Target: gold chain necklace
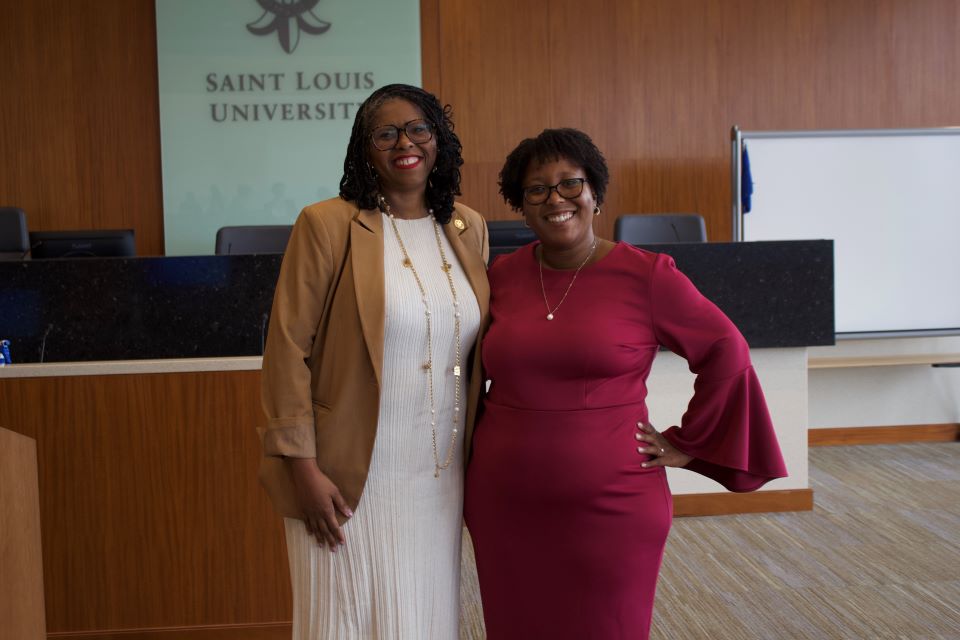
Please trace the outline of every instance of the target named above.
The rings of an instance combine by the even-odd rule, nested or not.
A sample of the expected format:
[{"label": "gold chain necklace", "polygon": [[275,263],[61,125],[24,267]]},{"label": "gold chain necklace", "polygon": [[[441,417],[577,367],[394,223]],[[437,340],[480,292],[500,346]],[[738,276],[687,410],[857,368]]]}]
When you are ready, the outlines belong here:
[{"label": "gold chain necklace", "polygon": [[542,244],[541,247],[541,258],[538,262],[541,288],[547,312],[546,320],[554,320],[554,314],[559,308],[565,300],[571,289],[579,273],[593,255],[597,246],[597,239],[595,238],[589,253],[577,268],[559,303],[551,310],[546,294],[543,278]]},{"label": "gold chain necklace", "polygon": [[[439,478],[440,472],[449,468],[452,462],[459,429],[461,389],[461,316],[458,298],[451,271],[451,264],[447,261],[440,235],[440,228],[434,217],[432,221],[434,232],[442,263],[442,269],[446,275],[454,306],[455,362],[452,371],[455,381],[455,391],[453,415],[453,424],[448,451],[442,464],[440,460],[437,443],[436,412],[433,372],[432,329],[431,314],[424,285],[406,249],[389,205],[381,195],[379,201],[380,207],[389,219],[403,256],[403,266],[411,270],[420,293],[425,312],[427,341],[427,361],[422,368],[427,371],[431,418],[432,446],[435,469],[434,477]],[[432,218],[433,212],[431,208],[428,213]]]}]

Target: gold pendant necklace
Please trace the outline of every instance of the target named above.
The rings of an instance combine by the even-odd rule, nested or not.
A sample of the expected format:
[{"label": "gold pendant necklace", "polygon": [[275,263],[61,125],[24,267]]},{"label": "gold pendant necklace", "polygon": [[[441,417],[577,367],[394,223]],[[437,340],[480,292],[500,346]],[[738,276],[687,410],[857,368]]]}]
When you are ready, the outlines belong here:
[{"label": "gold pendant necklace", "polygon": [[541,247],[541,258],[538,262],[539,268],[539,273],[541,288],[547,312],[546,319],[549,321],[554,319],[554,315],[565,300],[571,289],[579,273],[593,255],[597,246],[597,239],[595,238],[589,253],[577,268],[559,303],[551,310],[546,294],[543,277],[542,244]]},{"label": "gold pendant necklace", "polygon": [[[381,195],[379,201],[381,211],[387,215],[403,256],[403,266],[411,270],[420,293],[425,312],[427,341],[427,362],[422,366],[428,375],[428,383],[431,418],[432,446],[435,469],[434,477],[439,478],[441,471],[448,469],[452,463],[459,430],[461,387],[461,315],[457,293],[451,271],[451,264],[447,261],[440,235],[440,228],[434,217],[432,221],[436,241],[441,259],[442,269],[445,272],[454,307],[455,361],[452,371],[455,381],[454,392],[453,426],[448,450],[443,463],[441,463],[437,445],[436,410],[433,373],[432,332],[431,314],[425,288],[404,244],[390,206]],[[433,212],[431,208],[428,213],[432,218]]]}]

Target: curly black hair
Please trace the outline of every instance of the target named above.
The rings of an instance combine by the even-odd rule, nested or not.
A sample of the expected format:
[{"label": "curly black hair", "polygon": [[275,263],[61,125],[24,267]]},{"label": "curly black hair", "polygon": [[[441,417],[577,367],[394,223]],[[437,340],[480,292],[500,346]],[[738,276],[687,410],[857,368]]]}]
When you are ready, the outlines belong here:
[{"label": "curly black hair", "polygon": [[532,163],[540,164],[557,160],[565,159],[579,166],[585,171],[587,180],[595,196],[598,207],[602,204],[609,180],[609,172],[605,159],[588,135],[576,129],[568,128],[544,129],[537,137],[524,139],[507,157],[499,175],[499,192],[514,211],[521,211],[523,206],[523,178]]},{"label": "curly black hair", "polygon": [[403,99],[416,106],[433,126],[437,144],[437,158],[426,187],[426,201],[438,223],[445,224],[450,221],[454,207],[454,196],[461,195],[460,187],[462,159],[462,146],[454,130],[452,119],[452,107],[448,105],[442,106],[435,96],[418,87],[402,84],[391,84],[378,89],[363,102],[356,115],[344,163],[344,173],[340,183],[340,197],[344,200],[355,201],[361,209],[377,208],[379,191],[376,177],[368,162],[372,129],[376,113],[385,102],[394,99]]}]

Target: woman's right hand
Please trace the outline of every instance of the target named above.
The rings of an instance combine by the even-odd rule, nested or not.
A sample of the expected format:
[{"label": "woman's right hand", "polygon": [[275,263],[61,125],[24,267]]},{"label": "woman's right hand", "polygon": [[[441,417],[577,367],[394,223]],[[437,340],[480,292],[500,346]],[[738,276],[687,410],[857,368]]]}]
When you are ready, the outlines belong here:
[{"label": "woman's right hand", "polygon": [[303,514],[307,531],[316,538],[321,547],[326,543],[332,552],[336,550],[337,545],[345,544],[345,539],[337,520],[336,511],[338,510],[347,518],[352,517],[353,513],[341,495],[337,487],[317,466],[315,458],[286,458],[288,468],[291,474],[295,488],[297,500]]}]

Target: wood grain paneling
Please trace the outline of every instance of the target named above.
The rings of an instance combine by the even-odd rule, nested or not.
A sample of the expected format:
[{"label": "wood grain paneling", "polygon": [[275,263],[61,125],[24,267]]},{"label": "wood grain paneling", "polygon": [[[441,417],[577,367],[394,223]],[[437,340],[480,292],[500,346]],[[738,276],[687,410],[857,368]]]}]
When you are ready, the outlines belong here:
[{"label": "wood grain paneling", "polygon": [[291,640],[292,626],[290,622],[267,625],[229,625],[198,627],[177,627],[84,633],[80,632],[52,633],[46,637],[50,640],[207,640]]},{"label": "wood grain paneling", "polygon": [[910,425],[867,427],[846,427],[809,429],[808,442],[809,446],[841,446],[875,444],[891,444],[915,442],[952,442],[960,439],[960,424],[935,424],[931,425]]},{"label": "wood grain paneling", "polygon": [[551,4],[493,0],[482,8],[465,0],[450,0],[441,3],[440,83],[439,94],[442,100],[453,105],[457,130],[464,147],[463,200],[492,220],[516,218],[497,193],[497,176],[507,153],[524,137],[534,134],[550,124],[548,112],[551,76],[537,66],[548,59],[549,45],[546,21]]},{"label": "wood grain paneling", "polygon": [[281,519],[275,515],[256,479],[260,448],[254,429],[262,423],[259,401],[259,371],[19,379],[0,379],[0,421],[37,440],[47,620],[49,633],[161,627],[283,622],[290,620],[290,590]]},{"label": "wood grain paneling", "polygon": [[724,493],[677,495],[673,497],[674,503],[674,513],[676,517],[725,515],[744,513],[758,513],[800,511],[808,511],[813,509],[813,489],[794,489],[792,490],[780,490],[760,491],[749,493]]},{"label": "wood grain paneling", "polygon": [[[43,574],[49,634],[73,637],[88,634],[104,638],[125,632],[137,637],[271,637],[289,621],[291,597],[281,518],[275,515],[256,479],[260,448],[254,430],[261,422],[258,371],[0,379],[0,422],[36,439],[43,538]],[[810,490],[675,496],[677,516],[808,509],[812,503]]]},{"label": "wood grain paneling", "polygon": [[421,68],[422,87],[440,97],[441,84],[440,73],[440,52],[442,37],[439,12],[440,0],[420,0],[421,57]]},{"label": "wood grain paneling", "polygon": [[809,357],[808,362],[809,369],[865,368],[876,367],[906,366],[925,365],[938,365],[957,366],[960,362],[960,353],[930,353],[926,354],[857,356],[841,357],[832,356],[820,357]]},{"label": "wood grain paneling", "polygon": [[153,0],[114,0],[67,2],[40,0],[33,2],[5,2],[0,27],[0,162],[0,204],[21,206],[27,213],[30,230],[117,228],[134,228],[139,255],[163,254],[163,228],[160,171],[159,121],[154,4]]},{"label": "wood grain paneling", "polygon": [[452,0],[442,5],[441,92],[459,111],[458,125],[465,145],[464,200],[493,219],[511,216],[496,193],[496,175],[505,155],[518,141],[547,127],[574,126],[589,132],[611,164],[611,184],[605,212],[597,221],[599,234],[610,237],[617,214],[644,212],[697,212],[705,215],[711,240],[730,239],[729,128],[736,124],[750,130],[945,126],[960,122],[960,84],[944,81],[960,72],[960,44],[951,36],[960,27],[958,5],[950,0],[882,0],[766,2],[762,0],[602,0],[588,5],[570,0],[536,4],[497,0],[480,3]]},{"label": "wood grain paneling", "polygon": [[38,486],[36,444],[32,439],[0,427],[0,577],[0,636],[25,640],[42,640],[46,637]]},{"label": "wood grain paneling", "polygon": [[[706,217],[710,239],[730,238],[729,129],[735,124],[750,130],[945,126],[960,124],[960,84],[952,81],[960,71],[960,6],[953,0],[792,0],[781,2],[754,0],[599,0],[588,5],[570,0],[534,4],[510,0],[421,0],[423,84],[455,108],[455,120],[464,145],[464,201],[496,220],[513,217],[497,193],[496,178],[505,155],[518,141],[547,127],[576,126],[590,133],[607,156],[613,173],[607,203],[596,227],[601,235],[611,238],[616,215],[643,212],[699,212]],[[6,4],[0,29],[0,82],[6,99],[0,101],[0,202],[24,207],[32,229],[111,227],[135,227],[141,255],[163,252],[154,0],[86,0],[70,3],[40,0]]]}]

